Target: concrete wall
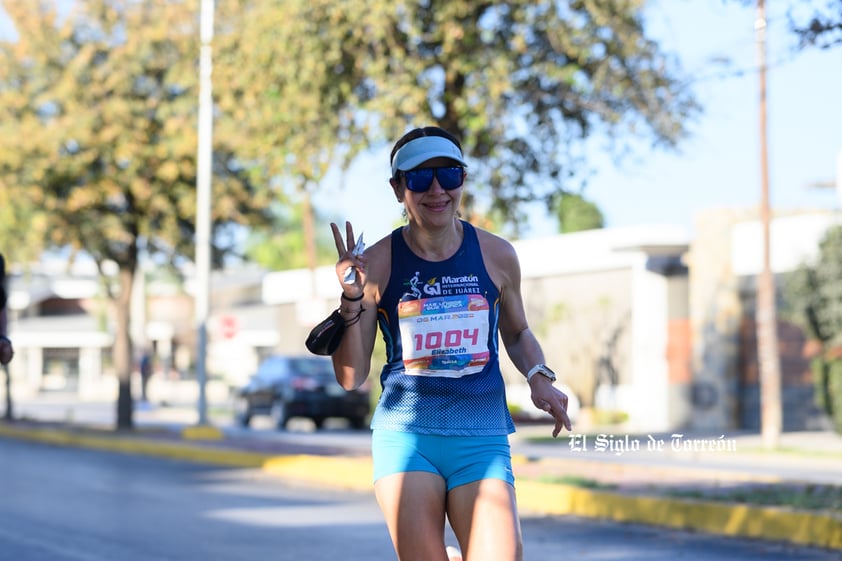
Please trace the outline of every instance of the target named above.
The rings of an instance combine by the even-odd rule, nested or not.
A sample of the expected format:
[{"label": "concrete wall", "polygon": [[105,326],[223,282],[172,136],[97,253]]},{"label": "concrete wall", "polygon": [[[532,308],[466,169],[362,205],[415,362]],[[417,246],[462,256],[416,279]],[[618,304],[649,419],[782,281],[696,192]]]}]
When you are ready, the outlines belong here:
[{"label": "concrete wall", "polygon": [[[631,271],[627,267],[600,271],[576,272],[544,277],[525,278],[522,286],[527,316],[533,331],[541,342],[547,361],[556,371],[561,379],[575,391],[584,406],[594,406],[598,387],[616,388],[630,384],[631,366]],[[505,356],[501,367],[509,380],[518,381],[522,378]],[[617,377],[612,382],[609,372],[612,368]],[[609,407],[611,403],[603,403],[602,407]]]},{"label": "concrete wall", "polygon": [[743,311],[732,261],[732,227],[749,215],[746,211],[717,210],[700,213],[695,222],[695,235],[688,257],[690,273],[690,309],[692,354],[691,365],[692,371],[691,402],[693,406],[692,428],[707,430],[718,430],[736,427],[738,383],[739,330]]},{"label": "concrete wall", "polygon": [[[760,423],[760,413],[755,318],[756,276],[761,270],[762,230],[754,212],[743,210],[712,210],[699,215],[696,224],[696,235],[690,251],[690,302],[693,352],[692,369],[693,427],[702,429],[719,430],[740,428],[757,429]],[[825,425],[821,415],[815,408],[809,362],[813,350],[800,329],[779,319],[778,330],[781,365],[784,426],[786,430],[813,428]],[[817,256],[819,241],[827,229],[842,222],[842,214],[824,211],[820,212],[800,212],[775,216],[770,227],[771,268],[776,277],[777,296],[780,310],[784,275]]]}]

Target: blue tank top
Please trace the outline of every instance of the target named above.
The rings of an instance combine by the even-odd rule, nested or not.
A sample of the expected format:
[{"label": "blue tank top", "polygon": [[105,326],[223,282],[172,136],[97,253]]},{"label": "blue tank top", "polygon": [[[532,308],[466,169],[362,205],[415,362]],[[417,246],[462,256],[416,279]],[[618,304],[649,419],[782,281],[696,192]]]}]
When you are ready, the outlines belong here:
[{"label": "blue tank top", "polygon": [[371,428],[428,434],[463,436],[511,434],[514,427],[506,402],[505,389],[498,358],[498,334],[499,292],[487,273],[474,227],[463,220],[463,241],[456,253],[444,262],[430,262],[417,257],[407,245],[399,228],[391,233],[391,276],[378,305],[378,321],[386,346],[387,360],[380,377],[382,392],[371,423]]}]

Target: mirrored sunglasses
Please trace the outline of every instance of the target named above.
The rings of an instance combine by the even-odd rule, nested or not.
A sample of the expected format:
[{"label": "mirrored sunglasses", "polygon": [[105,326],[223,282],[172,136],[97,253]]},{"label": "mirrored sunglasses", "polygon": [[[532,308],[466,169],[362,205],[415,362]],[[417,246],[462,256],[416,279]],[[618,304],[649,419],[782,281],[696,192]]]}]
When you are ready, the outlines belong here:
[{"label": "mirrored sunglasses", "polygon": [[413,192],[420,193],[427,192],[430,188],[434,177],[438,180],[439,185],[445,190],[453,190],[459,187],[463,184],[464,174],[464,169],[460,166],[420,168],[402,172],[406,182],[406,188]]}]

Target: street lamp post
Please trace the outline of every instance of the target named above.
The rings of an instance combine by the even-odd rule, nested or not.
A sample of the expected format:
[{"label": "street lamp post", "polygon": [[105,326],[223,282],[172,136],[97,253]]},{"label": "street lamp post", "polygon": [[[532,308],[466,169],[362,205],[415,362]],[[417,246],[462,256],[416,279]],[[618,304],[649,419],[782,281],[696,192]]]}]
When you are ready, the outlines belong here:
[{"label": "street lamp post", "polygon": [[197,353],[196,368],[198,388],[198,425],[207,425],[206,375],[207,329],[210,301],[211,189],[213,115],[212,110],[212,84],[211,79],[212,69],[211,44],[213,36],[214,0],[201,0],[200,30],[199,95],[197,171],[196,248],[195,320],[197,331]]}]

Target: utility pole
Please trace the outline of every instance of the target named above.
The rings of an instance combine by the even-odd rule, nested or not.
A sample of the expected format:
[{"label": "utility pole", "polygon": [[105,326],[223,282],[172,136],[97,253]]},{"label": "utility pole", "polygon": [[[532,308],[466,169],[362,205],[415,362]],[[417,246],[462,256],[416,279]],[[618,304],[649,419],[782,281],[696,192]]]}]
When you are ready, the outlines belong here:
[{"label": "utility pole", "polygon": [[211,46],[213,35],[214,9],[214,0],[201,0],[200,29],[199,93],[197,173],[196,246],[196,258],[195,321],[197,332],[197,347],[196,368],[198,388],[198,425],[207,425],[206,379],[207,331],[210,303],[210,269],[211,223],[212,134],[213,126],[211,75],[212,71]]},{"label": "utility pole", "polygon": [[760,213],[763,235],[763,256],[762,269],[757,278],[756,295],[756,321],[759,374],[761,417],[761,434],[764,447],[768,449],[778,448],[782,428],[781,379],[780,362],[778,349],[777,322],[774,275],[771,270],[770,231],[771,216],[769,190],[766,72],[766,36],[767,24],[765,12],[764,0],[757,0],[757,18],[755,23],[759,76],[759,111],[760,133],[761,196]]}]

